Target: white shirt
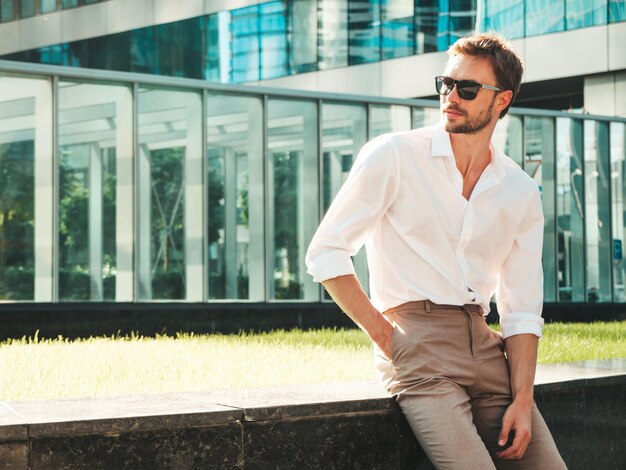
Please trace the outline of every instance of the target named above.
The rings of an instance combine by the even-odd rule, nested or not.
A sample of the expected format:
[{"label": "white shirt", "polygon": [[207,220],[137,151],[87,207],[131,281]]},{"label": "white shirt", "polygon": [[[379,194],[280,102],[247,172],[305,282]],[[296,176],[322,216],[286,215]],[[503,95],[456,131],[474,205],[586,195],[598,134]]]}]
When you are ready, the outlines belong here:
[{"label": "white shirt", "polygon": [[543,277],[541,261],[543,237],[543,218],[540,193],[537,183],[508,157],[491,145],[491,161],[480,177],[468,201],[462,194],[462,177],[456,166],[449,137],[441,125],[383,135],[367,143],[360,152],[348,177],[314,235],[306,257],[308,272],[319,282],[355,272],[351,259],[365,243],[370,277],[370,295],[373,304],[380,312],[410,301],[428,299],[435,303],[456,305],[479,304],[485,313],[489,312],[489,301],[495,292],[503,338],[528,332],[540,337],[542,331]]}]

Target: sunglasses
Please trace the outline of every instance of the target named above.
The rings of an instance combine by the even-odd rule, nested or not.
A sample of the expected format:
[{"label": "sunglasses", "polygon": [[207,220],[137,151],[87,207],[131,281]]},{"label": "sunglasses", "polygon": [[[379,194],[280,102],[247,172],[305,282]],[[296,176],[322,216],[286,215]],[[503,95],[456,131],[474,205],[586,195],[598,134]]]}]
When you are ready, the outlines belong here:
[{"label": "sunglasses", "polygon": [[446,76],[436,76],[435,79],[436,90],[439,95],[449,95],[455,86],[459,97],[465,100],[474,100],[481,88],[497,91],[502,91],[501,88],[482,84],[469,80],[455,80]]}]

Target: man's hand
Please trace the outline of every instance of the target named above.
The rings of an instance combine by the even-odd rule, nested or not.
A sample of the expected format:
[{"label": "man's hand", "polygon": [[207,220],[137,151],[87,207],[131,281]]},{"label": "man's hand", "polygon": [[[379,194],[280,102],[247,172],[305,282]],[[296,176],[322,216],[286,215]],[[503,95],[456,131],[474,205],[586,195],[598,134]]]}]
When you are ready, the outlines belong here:
[{"label": "man's hand", "polygon": [[507,409],[503,417],[502,424],[502,428],[498,440],[498,446],[503,447],[507,445],[511,431],[515,434],[511,445],[507,448],[496,453],[497,456],[504,459],[517,460],[522,458],[531,440],[531,424],[532,406],[533,404],[532,399],[530,401],[526,400],[515,400]]},{"label": "man's hand", "polygon": [[383,316],[383,321],[379,322],[380,330],[376,332],[373,332],[371,336],[373,341],[374,341],[382,353],[390,362],[393,360],[393,335],[394,327],[392,323]]}]

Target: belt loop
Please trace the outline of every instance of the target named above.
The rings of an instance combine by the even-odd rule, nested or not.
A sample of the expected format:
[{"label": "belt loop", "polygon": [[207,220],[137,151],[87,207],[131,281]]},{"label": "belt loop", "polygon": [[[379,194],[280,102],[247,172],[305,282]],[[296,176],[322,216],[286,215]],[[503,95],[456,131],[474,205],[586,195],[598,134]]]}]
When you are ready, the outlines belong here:
[{"label": "belt loop", "polygon": [[424,301],[425,309],[427,313],[431,313],[431,301],[427,299],[427,300]]}]

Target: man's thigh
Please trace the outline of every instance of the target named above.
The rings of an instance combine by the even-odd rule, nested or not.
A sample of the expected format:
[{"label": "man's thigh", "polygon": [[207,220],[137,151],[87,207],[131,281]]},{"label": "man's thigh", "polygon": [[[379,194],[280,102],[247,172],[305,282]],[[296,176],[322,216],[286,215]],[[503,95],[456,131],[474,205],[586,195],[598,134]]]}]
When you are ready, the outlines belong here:
[{"label": "man's thigh", "polygon": [[423,449],[437,469],[460,469],[475,470],[495,469],[493,462],[474,425],[469,397],[463,387],[445,379],[433,379],[422,383],[397,399],[407,420]]}]

